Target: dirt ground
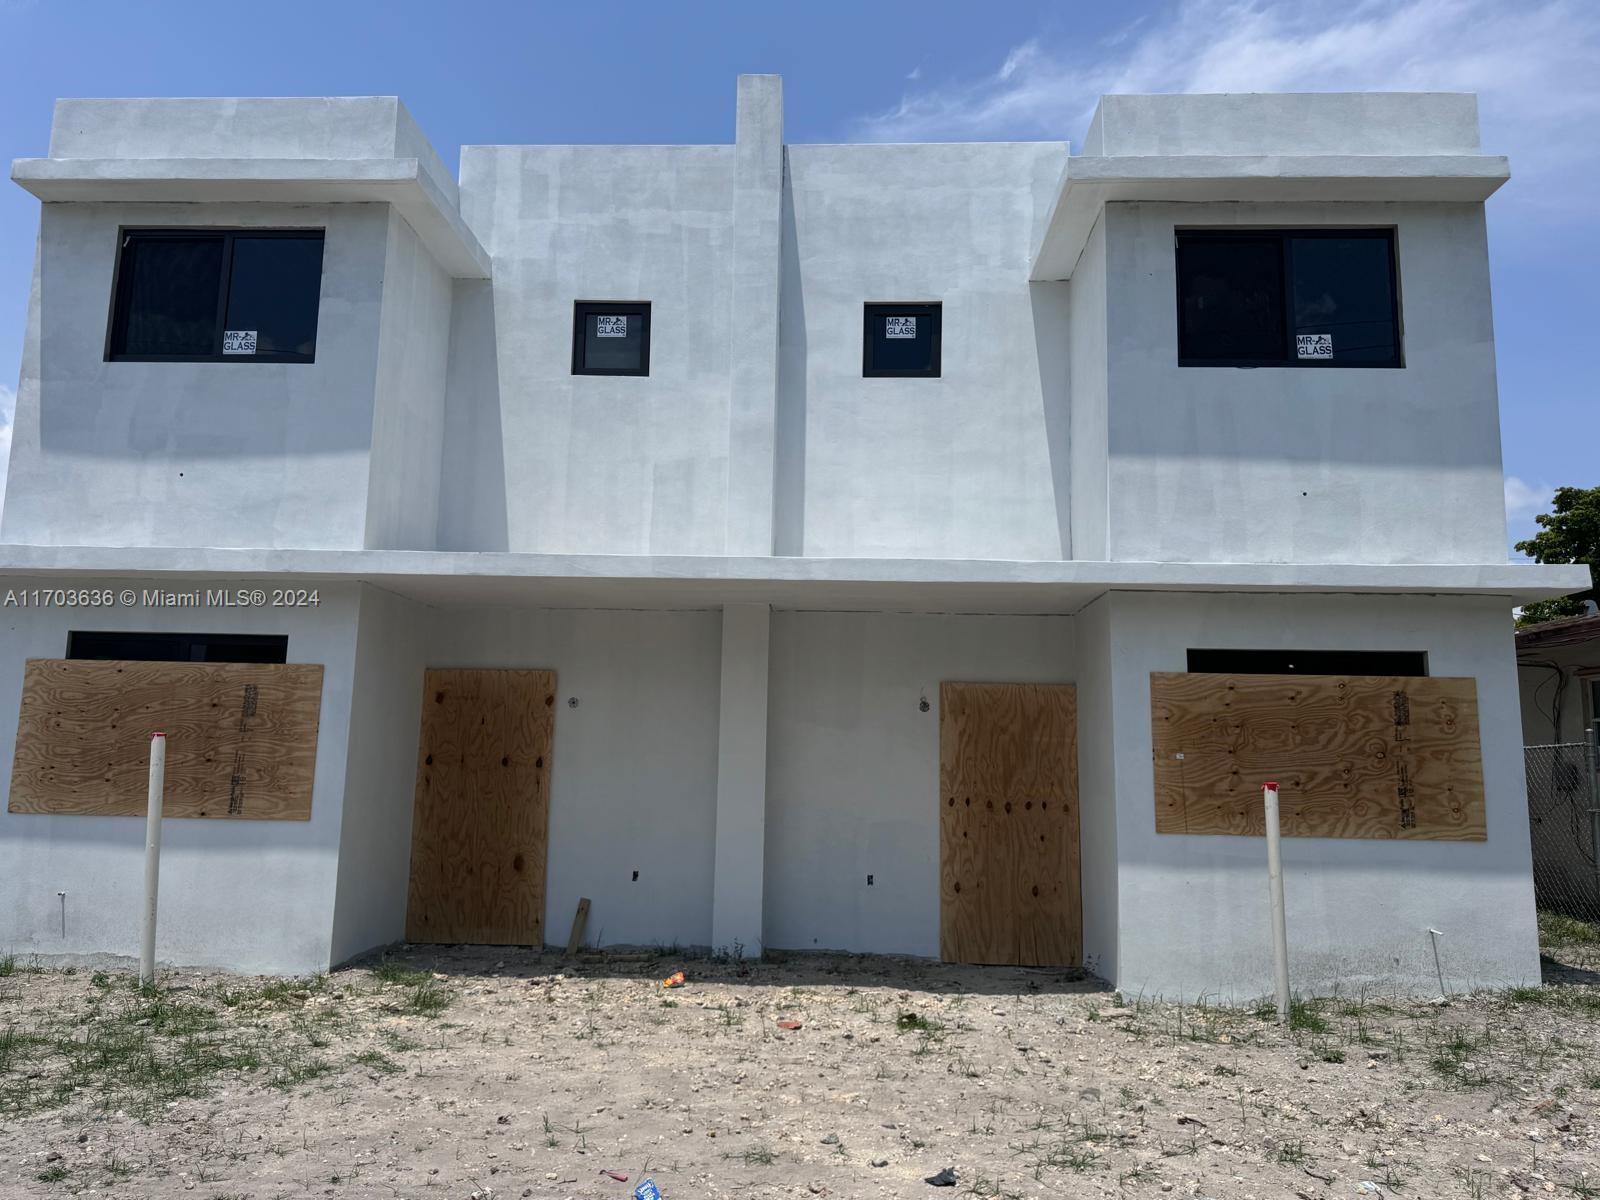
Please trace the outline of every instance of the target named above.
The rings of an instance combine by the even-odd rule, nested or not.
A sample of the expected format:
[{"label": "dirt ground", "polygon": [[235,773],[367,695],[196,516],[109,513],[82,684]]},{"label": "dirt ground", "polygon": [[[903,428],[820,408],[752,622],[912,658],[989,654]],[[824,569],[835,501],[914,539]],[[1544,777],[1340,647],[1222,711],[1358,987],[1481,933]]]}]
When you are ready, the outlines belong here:
[{"label": "dirt ground", "polygon": [[[1549,965],[1561,984],[1430,1004],[1354,996],[1298,1005],[1287,1033],[1257,1010],[1122,1004],[1091,981],[1054,971],[962,968],[880,958],[810,956],[745,965],[661,956],[582,959],[427,946],[397,950],[380,963],[295,982],[176,972],[142,993],[124,972],[60,971],[0,958],[0,1196],[196,1196],[198,1200],[294,1197],[611,1197],[627,1200],[644,1176],[669,1199],[734,1196],[1304,1197],[1600,1196],[1600,944],[1583,940]],[[953,1167],[956,1186],[936,1191],[924,1178]],[[664,991],[660,979],[681,966],[687,986]]]}]

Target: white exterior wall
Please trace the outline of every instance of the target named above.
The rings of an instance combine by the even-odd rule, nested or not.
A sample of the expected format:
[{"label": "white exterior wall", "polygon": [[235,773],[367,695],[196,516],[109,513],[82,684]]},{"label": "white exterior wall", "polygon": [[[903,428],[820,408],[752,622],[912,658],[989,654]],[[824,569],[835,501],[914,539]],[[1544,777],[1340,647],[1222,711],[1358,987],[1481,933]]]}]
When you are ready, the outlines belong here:
[{"label": "white exterior wall", "polygon": [[[1065,300],[1061,290],[1029,288],[1028,262],[1067,155],[1062,143],[893,146],[789,146],[789,200],[782,316],[780,495],[800,513],[779,511],[780,553],[820,556],[1055,559],[1070,556],[1058,510],[1057,481],[1066,471],[1051,450],[1065,451],[1064,438],[1050,438],[1051,422],[1066,423]],[[863,303],[876,301],[942,301],[942,378],[862,378]]]},{"label": "white exterior wall", "polygon": [[352,701],[344,778],[330,957],[335,965],[373,948],[403,939],[410,874],[411,840],[429,611],[379,588],[362,585],[357,596],[358,612],[354,640]]},{"label": "white exterior wall", "polygon": [[444,401],[454,282],[438,265],[404,217],[392,210],[389,214],[382,291],[364,545],[371,548],[432,549],[437,545],[441,461],[444,432]]},{"label": "white exterior wall", "polygon": [[[463,213],[494,261],[494,279],[485,297],[481,285],[460,285],[471,324],[458,322],[452,349],[444,468],[446,548],[634,554],[723,553],[727,527],[735,148],[708,147],[467,147],[462,150]],[[649,377],[573,376],[570,368],[576,300],[651,301],[651,355]]]},{"label": "white exterior wall", "polygon": [[1302,993],[1352,992],[1363,985],[1437,993],[1429,928],[1441,929],[1441,962],[1450,990],[1538,982],[1539,972],[1515,669],[1507,606],[1494,598],[1264,597],[1116,593],[1109,599],[1109,651],[1114,673],[1111,716],[1116,748],[1119,943],[1115,981],[1126,994],[1242,1001],[1270,993],[1272,982],[1264,842],[1261,838],[1155,834],[1149,672],[1185,670],[1188,647],[1427,651],[1430,675],[1476,678],[1489,837],[1484,842],[1285,838],[1283,849],[1291,982]]},{"label": "white exterior wall", "polygon": [[[1503,562],[1505,523],[1488,265],[1482,204],[1125,204],[1106,205],[1109,351],[1109,558],[1134,561],[1408,563]],[[1174,228],[1216,225],[1298,227],[1395,226],[1403,321],[1404,369],[1211,368],[1178,366]]]},{"label": "white exterior wall", "polygon": [[[360,548],[364,538],[388,218],[387,205],[89,204],[42,205],[39,258],[17,402],[13,447],[0,535],[4,542],[42,544]],[[188,226],[303,227],[326,229],[315,363],[162,363],[105,361],[119,228]]]},{"label": "white exterior wall", "polygon": [[[351,713],[357,622],[357,589],[349,585],[323,588],[317,609],[6,609],[0,622],[7,653],[0,657],[0,761],[10,764],[14,751],[24,663],[27,658],[61,658],[71,629],[288,634],[288,660],[325,665],[310,821],[171,819],[163,829],[157,957],[162,964],[221,967],[248,972],[304,974],[329,968]],[[105,817],[9,813],[10,769],[0,772],[0,843],[6,850],[0,873],[0,953],[78,958],[101,954],[137,956],[140,940],[145,825],[143,816]],[[95,586],[182,588],[183,581],[113,580]],[[0,591],[40,586],[37,579],[0,579]],[[66,935],[62,936],[60,891],[66,891]]]},{"label": "white exterior wall", "polygon": [[710,945],[717,785],[721,620],[718,611],[667,612],[541,609],[449,609],[430,613],[428,667],[523,667],[555,670],[557,691],[552,758],[546,896],[546,938],[563,945],[580,896],[592,899],[586,938],[594,945]]},{"label": "white exterior wall", "polygon": [[[1600,719],[1600,712],[1591,713],[1588,700],[1589,689],[1600,676],[1600,645],[1593,641],[1576,645],[1535,647],[1526,652],[1527,661],[1519,662],[1520,707],[1524,743],[1530,745],[1578,742],[1591,739],[1590,721]],[[1555,669],[1541,664],[1553,664],[1564,673],[1559,685]],[[1558,709],[1560,726],[1557,730],[1555,719]]]},{"label": "white exterior wall", "polygon": [[772,613],[767,785],[765,945],[774,948],[885,952],[939,956],[939,685],[944,680],[1072,683],[1075,663],[1072,618],[1056,616],[1024,617],[785,611]]}]

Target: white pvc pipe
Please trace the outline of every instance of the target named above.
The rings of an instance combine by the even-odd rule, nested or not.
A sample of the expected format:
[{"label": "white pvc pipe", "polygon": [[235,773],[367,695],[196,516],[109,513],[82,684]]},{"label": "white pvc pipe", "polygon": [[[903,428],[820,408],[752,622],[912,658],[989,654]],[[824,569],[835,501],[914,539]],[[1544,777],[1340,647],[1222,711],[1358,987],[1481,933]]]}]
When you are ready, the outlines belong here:
[{"label": "white pvc pipe", "polygon": [[1275,976],[1278,1022],[1288,1024],[1290,1011],[1290,996],[1284,891],[1282,874],[1278,783],[1266,782],[1263,791]]},{"label": "white pvc pipe", "polygon": [[155,977],[155,947],[165,763],[166,751],[166,735],[161,732],[152,733],[150,751],[145,859],[144,902],[140,973],[141,986],[153,984]]}]

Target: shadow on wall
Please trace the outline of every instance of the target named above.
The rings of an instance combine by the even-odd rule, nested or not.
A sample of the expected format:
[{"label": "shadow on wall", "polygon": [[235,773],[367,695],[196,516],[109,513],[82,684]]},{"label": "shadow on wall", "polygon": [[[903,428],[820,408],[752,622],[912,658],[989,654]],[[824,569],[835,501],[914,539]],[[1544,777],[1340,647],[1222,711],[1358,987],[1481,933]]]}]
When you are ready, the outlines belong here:
[{"label": "shadow on wall", "polygon": [[1072,558],[1070,487],[1070,422],[1069,285],[1065,283],[1037,282],[1029,284],[1037,364],[1040,376],[1040,390],[1059,537],[1060,558]]},{"label": "shadow on wall", "polygon": [[805,555],[805,508],[807,428],[807,333],[793,194],[786,180],[783,192],[781,225],[782,255],[779,325],[779,386],[775,438],[776,453],[774,553],[780,556]]},{"label": "shadow on wall", "polygon": [[507,492],[498,349],[498,321],[492,281],[456,281],[452,313],[451,349],[445,399],[445,431],[441,467],[438,545],[441,550],[503,552],[509,550]]}]

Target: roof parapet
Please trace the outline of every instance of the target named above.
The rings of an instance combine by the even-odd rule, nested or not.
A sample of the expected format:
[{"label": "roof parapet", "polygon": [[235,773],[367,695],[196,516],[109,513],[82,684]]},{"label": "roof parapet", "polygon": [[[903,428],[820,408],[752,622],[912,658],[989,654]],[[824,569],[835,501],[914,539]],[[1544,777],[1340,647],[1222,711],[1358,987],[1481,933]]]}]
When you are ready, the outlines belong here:
[{"label": "roof parapet", "polygon": [[443,267],[459,278],[486,278],[491,261],[460,216],[458,185],[404,106],[395,97],[318,97],[306,98],[130,99],[67,99],[56,102],[49,158],[15,160],[11,178],[46,202],[275,202],[294,203],[387,202],[404,215]]},{"label": "roof parapet", "polygon": [[1152,95],[1102,97],[1087,132],[1082,152],[1068,159],[1055,204],[1034,257],[1030,280],[1067,280],[1105,203],[1124,201],[1483,201],[1510,177],[1506,159],[1480,153],[1475,95],[1447,93],[1299,93],[1293,94]]}]

